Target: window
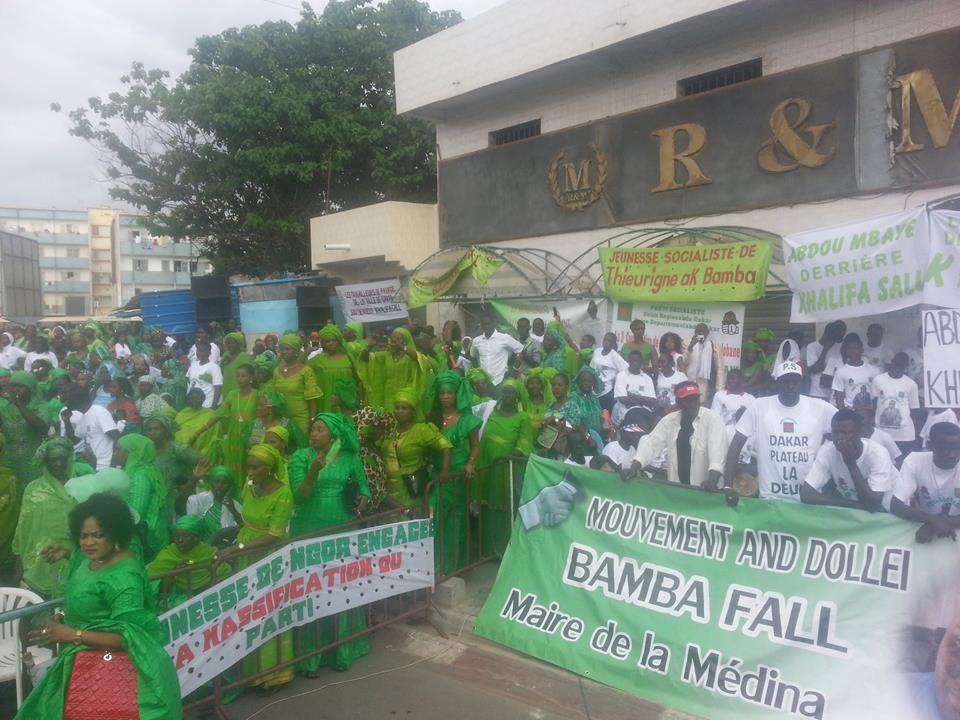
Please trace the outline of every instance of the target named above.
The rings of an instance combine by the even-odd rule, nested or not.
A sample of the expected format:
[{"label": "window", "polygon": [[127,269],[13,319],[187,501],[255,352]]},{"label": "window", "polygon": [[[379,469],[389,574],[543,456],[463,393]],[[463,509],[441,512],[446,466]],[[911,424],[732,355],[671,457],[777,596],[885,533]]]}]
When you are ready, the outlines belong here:
[{"label": "window", "polygon": [[133,262],[135,271],[147,271],[147,264],[145,260],[139,259],[135,259]]},{"label": "window", "polygon": [[79,248],[66,248],[66,257],[71,258],[80,258],[80,253]]},{"label": "window", "polygon": [[189,271],[192,273],[196,273],[198,272],[199,262],[197,261],[190,261],[189,266]]},{"label": "window", "polygon": [[179,273],[180,272],[184,272],[184,265],[183,261],[178,260],[174,260],[174,271]]},{"label": "window", "polygon": [[71,279],[75,278],[75,273],[71,271],[68,271],[63,273],[63,279]]},{"label": "window", "polygon": [[678,81],[678,97],[685,97],[701,93],[757,78],[762,77],[762,59],[759,58]]},{"label": "window", "polygon": [[141,238],[141,231],[137,230],[135,230],[131,232],[131,237],[135,242],[139,242]]},{"label": "window", "polygon": [[494,147],[518,141],[537,136],[541,134],[541,120],[537,119],[523,123],[494,131],[489,133],[489,146]]},{"label": "window", "polygon": [[164,272],[169,272],[170,270],[170,261],[168,260],[162,260],[161,263],[161,270]]},{"label": "window", "polygon": [[111,229],[109,225],[94,225],[90,228],[92,229],[92,234],[96,237],[110,237],[110,229]]}]

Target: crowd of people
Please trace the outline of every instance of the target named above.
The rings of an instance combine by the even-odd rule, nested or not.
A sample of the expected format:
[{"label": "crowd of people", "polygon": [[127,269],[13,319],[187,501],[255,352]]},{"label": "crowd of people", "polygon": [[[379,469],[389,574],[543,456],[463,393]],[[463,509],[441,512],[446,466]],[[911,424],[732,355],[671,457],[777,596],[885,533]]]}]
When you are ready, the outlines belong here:
[{"label": "crowd of people", "polygon": [[[236,325],[200,327],[192,337],[171,337],[163,329],[93,323],[44,333],[31,326],[0,335],[0,562],[3,584],[20,584],[47,599],[67,595],[67,615],[42,627],[42,639],[98,649],[125,647],[147,659],[133,664],[158,695],[170,677],[155,668],[157,628],[136,618],[182,601],[211,582],[211,559],[244,568],[279,540],[332,528],[385,510],[430,508],[437,530],[437,574],[444,577],[479,556],[501,555],[510,537],[518,479],[503,460],[537,454],[610,472],[629,482],[646,476],[725,493],[730,502],[744,494],[779,500],[885,510],[920,524],[918,539],[952,536],[960,523],[960,408],[921,408],[922,351],[887,347],[880,325],[870,325],[864,341],[838,321],[809,343],[796,333],[778,343],[772,331],[760,328],[744,346],[739,369],[727,369],[707,326],[698,324],[688,341],[672,331],[651,340],[642,319],[635,319],[624,343],[604,326],[592,302],[586,321],[576,326],[526,317],[504,330],[493,317],[484,317],[476,337],[465,336],[454,320],[440,331],[416,322],[380,330],[354,322],[248,340]],[[257,679],[264,689],[288,683],[295,670],[314,677],[325,664],[343,670],[368,650],[365,638]],[[292,641],[266,645],[250,662],[261,671],[293,659]],[[315,640],[358,630],[364,619],[355,612],[322,621]],[[49,674],[27,705],[67,692],[62,672]],[[102,624],[122,613],[123,625]],[[472,526],[478,547],[467,547]]]}]

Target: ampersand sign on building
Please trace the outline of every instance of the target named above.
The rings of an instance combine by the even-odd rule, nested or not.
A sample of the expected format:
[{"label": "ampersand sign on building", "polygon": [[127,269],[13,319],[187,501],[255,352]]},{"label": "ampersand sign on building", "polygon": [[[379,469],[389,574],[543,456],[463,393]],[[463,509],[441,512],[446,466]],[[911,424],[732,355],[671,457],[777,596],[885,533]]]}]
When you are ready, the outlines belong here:
[{"label": "ampersand sign on building", "polygon": [[793,171],[800,167],[814,168],[823,166],[834,158],[836,151],[835,147],[825,151],[821,150],[821,142],[825,134],[836,126],[835,122],[816,124],[806,124],[813,108],[812,101],[803,97],[785,99],[775,107],[770,116],[770,125],[773,135],[760,148],[757,155],[757,162],[762,170],[772,173],[783,173]]}]

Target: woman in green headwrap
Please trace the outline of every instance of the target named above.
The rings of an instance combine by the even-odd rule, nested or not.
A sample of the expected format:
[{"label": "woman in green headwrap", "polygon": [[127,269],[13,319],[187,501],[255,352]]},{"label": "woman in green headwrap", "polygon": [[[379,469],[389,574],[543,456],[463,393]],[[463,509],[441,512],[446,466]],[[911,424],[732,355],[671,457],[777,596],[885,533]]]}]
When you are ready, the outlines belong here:
[{"label": "woman in green headwrap", "polygon": [[490,374],[484,370],[478,367],[474,367],[466,372],[466,378],[469,382],[472,390],[471,404],[476,405],[493,399],[494,388]]},{"label": "woman in green headwrap", "polygon": [[528,372],[520,388],[521,408],[528,416],[532,425],[534,438],[538,434],[543,422],[547,409],[554,400],[551,387],[552,379],[556,372],[553,368],[532,368]]},{"label": "woman in green headwrap", "polygon": [[776,352],[772,345],[775,339],[775,335],[771,329],[764,327],[757,329],[754,334],[753,341],[758,347],[760,355],[762,359],[765,371],[772,372],[773,366],[776,361]]},{"label": "woman in green headwrap", "polygon": [[[185,515],[177,520],[173,527],[172,542],[160,550],[152,561],[146,565],[146,571],[159,598],[167,600],[161,603],[163,609],[170,609],[181,604],[191,597],[212,584],[210,564],[217,552],[216,548],[203,541],[206,530],[206,524],[203,516]],[[165,579],[155,579],[156,576],[194,565],[198,566],[196,570],[180,573]],[[220,580],[230,574],[230,566],[224,563],[216,567],[216,579]]]},{"label": "woman in green headwrap", "polygon": [[223,377],[222,397],[226,398],[232,390],[237,389],[236,370],[243,365],[249,365],[253,363],[253,356],[246,352],[244,336],[238,332],[226,333],[223,339],[223,353],[220,361]]},{"label": "woman in green headwrap", "polygon": [[287,429],[290,435],[288,451],[291,453],[296,450],[308,447],[308,437],[288,416],[288,408],[286,398],[277,391],[264,393],[260,393],[257,404],[257,415],[251,427],[249,442],[251,446],[263,442],[264,436],[268,429],[278,425]]},{"label": "woman in green headwrap", "polygon": [[254,387],[262,394],[270,392],[274,390],[274,372],[279,362],[274,356],[272,352],[268,351],[256,356],[254,363]]},{"label": "woman in green headwrap", "polygon": [[[257,418],[258,406],[264,393],[254,388],[254,367],[248,363],[237,366],[235,370],[235,388],[225,396],[223,404],[210,418],[204,426],[204,431],[212,431],[219,422],[222,435],[219,445],[220,462],[230,468],[238,479],[245,476],[245,461],[251,445],[262,440],[262,433],[255,441],[251,441],[251,433]],[[239,488],[236,489],[239,497]]]},{"label": "woman in green headwrap", "polygon": [[[237,534],[237,544],[221,551],[218,555],[225,558],[237,555],[235,566],[238,570],[248,567],[267,554],[271,545],[287,538],[294,504],[290,486],[279,481],[278,472],[283,460],[275,448],[262,444],[251,446],[247,460],[248,483],[244,485],[242,501],[243,524]],[[252,675],[293,659],[293,637],[291,632],[284,632],[269,641],[256,652],[246,656],[242,662],[242,675]],[[294,674],[293,667],[288,667],[254,681],[252,685],[267,688],[276,687],[292,681]]]},{"label": "woman in green headwrap", "polygon": [[349,419],[357,434],[359,446],[358,455],[363,466],[370,492],[370,499],[363,509],[364,514],[374,514],[380,511],[387,497],[385,467],[379,451],[381,439],[394,430],[395,420],[392,414],[377,408],[366,406],[360,407],[356,383],[351,380],[341,378],[336,381],[332,398],[334,410]]},{"label": "woman in green headwrap", "polygon": [[139,516],[146,527],[146,541],[145,558],[149,560],[162,548],[168,544],[169,538],[166,514],[168,489],[164,478],[156,464],[156,454],[153,441],[144,435],[126,435],[119,438],[115,447],[112,463],[113,467],[122,467],[130,478],[129,504]]},{"label": "woman in green headwrap", "polygon": [[322,352],[308,361],[308,366],[313,370],[322,395],[318,404],[321,412],[331,412],[331,397],[333,393],[335,384],[338,379],[356,379],[355,360],[347,350],[345,341],[339,329],[335,325],[329,324],[319,330]]},{"label": "woman in green headwrap", "polygon": [[554,321],[547,324],[542,345],[542,357],[540,367],[546,369],[552,369],[558,373],[566,373],[571,376],[576,372],[578,364],[578,357],[576,351],[567,343],[562,325]]},{"label": "woman in green headwrap", "polygon": [[60,597],[66,584],[69,562],[66,557],[50,563],[44,555],[44,550],[51,547],[73,548],[67,517],[76,503],[63,486],[71,478],[74,453],[73,444],[65,438],[54,438],[45,442],[38,450],[37,455],[42,474],[26,486],[23,494],[12,547],[14,554],[19,556],[25,585],[45,598]]},{"label": "woman in green headwrap", "polygon": [[316,415],[318,401],[321,397],[321,391],[317,384],[314,371],[303,363],[302,340],[296,333],[286,333],[280,340],[278,347],[281,361],[274,374],[275,391],[283,395],[287,402],[287,415],[306,436],[310,419]]},{"label": "woman in green headwrap", "polygon": [[168,358],[162,362],[160,366],[163,382],[163,392],[172,398],[173,407],[176,409],[183,408],[186,403],[186,398],[188,383],[182,362],[175,358]]},{"label": "woman in green headwrap", "polygon": [[[495,555],[501,558],[509,540],[513,516],[510,465],[506,463],[494,464],[497,460],[512,455],[529,455],[533,448],[534,432],[531,420],[519,405],[522,387],[518,380],[506,379],[500,387],[500,398],[486,423],[480,445],[479,467],[483,468],[480,487],[481,521],[483,532],[481,543],[483,556]],[[519,494],[519,482],[523,476],[523,467],[516,468],[513,476],[515,493]]]},{"label": "woman in green headwrap", "polygon": [[176,423],[165,415],[156,415],[144,419],[143,430],[145,435],[153,441],[155,452],[155,463],[166,483],[165,520],[167,524],[171,523],[175,515],[183,514],[187,498],[195,491],[196,481],[192,473],[202,456],[196,450],[175,440]]},{"label": "woman in green headwrap", "polygon": [[766,385],[769,375],[766,368],[765,358],[758,344],[752,341],[745,341],[742,346],[742,353],[741,370],[745,383],[744,387],[748,391],[754,392]]},{"label": "woman in green headwrap", "polygon": [[171,417],[175,416],[176,410],[165,400],[159,394],[156,380],[152,374],[148,373],[138,377],[137,386],[139,398],[136,403],[138,414],[143,418],[162,414]]},{"label": "woman in green headwrap", "polygon": [[385,463],[388,503],[395,507],[411,506],[422,501],[422,493],[429,479],[427,470],[432,454],[440,454],[441,462],[439,471],[434,467],[434,479],[442,482],[448,478],[451,460],[451,442],[431,423],[425,422],[419,408],[421,400],[412,390],[403,389],[396,391],[393,412],[396,422],[395,430],[381,440],[381,455]]},{"label": "woman in green headwrap", "polygon": [[602,435],[603,429],[602,410],[598,399],[603,387],[597,372],[593,368],[588,366],[581,369],[576,376],[576,383],[570,392],[570,401],[579,407],[581,418],[581,426],[586,430]]},{"label": "woman in green headwrap", "polygon": [[174,419],[175,427],[174,439],[177,443],[191,448],[200,454],[205,456],[212,452],[218,440],[219,428],[218,429],[219,418],[217,409],[202,407],[206,396],[201,388],[194,388],[187,394],[185,407],[179,411]]},{"label": "woman in green headwrap", "polygon": [[430,419],[448,441],[452,449],[435,452],[434,467],[442,466],[442,454],[449,452],[450,460],[447,472],[449,479],[434,484],[429,499],[433,514],[439,546],[436,556],[437,573],[443,577],[468,564],[468,493],[473,495],[475,464],[480,451],[480,430],[483,422],[472,413],[472,391],[469,380],[449,369],[437,376],[427,395],[427,403],[430,408]]},{"label": "woman in green headwrap", "polygon": [[354,357],[358,356],[359,354],[367,345],[363,323],[359,321],[345,322],[343,333],[345,344],[345,350]]},{"label": "woman in green headwrap", "polygon": [[405,328],[398,328],[390,334],[388,349],[371,353],[367,347],[360,355],[360,363],[367,363],[366,372],[367,384],[365,388],[367,395],[367,402],[374,407],[392,408],[400,389],[410,389],[420,403],[425,389],[425,377],[429,369],[426,359],[417,349],[410,331]]},{"label": "woman in green headwrap", "polygon": [[36,396],[37,382],[31,373],[23,371],[13,372],[5,388],[5,396],[0,399],[0,429],[7,438],[5,463],[16,475],[21,487],[39,475],[40,469],[35,459],[36,452],[47,435],[50,426],[49,405]]},{"label": "woman in green headwrap", "polygon": [[[319,532],[355,519],[370,499],[370,493],[363,467],[358,455],[359,446],[356,434],[349,419],[338,413],[321,413],[315,419],[310,430],[310,447],[295,452],[289,463],[290,481],[295,507],[291,525],[291,535],[296,536]],[[304,654],[330,643],[337,637],[346,637],[365,629],[364,610],[359,608],[317,622],[300,630],[300,652]],[[297,670],[315,678],[322,666],[330,666],[340,670],[349,669],[355,659],[368,653],[369,645],[365,637],[339,646],[329,651],[312,656],[297,664]]]},{"label": "woman in green headwrap", "polygon": [[12,542],[17,526],[19,507],[19,493],[15,474],[3,464],[3,455],[6,443],[5,436],[0,432],[0,574],[7,577],[13,557]]}]

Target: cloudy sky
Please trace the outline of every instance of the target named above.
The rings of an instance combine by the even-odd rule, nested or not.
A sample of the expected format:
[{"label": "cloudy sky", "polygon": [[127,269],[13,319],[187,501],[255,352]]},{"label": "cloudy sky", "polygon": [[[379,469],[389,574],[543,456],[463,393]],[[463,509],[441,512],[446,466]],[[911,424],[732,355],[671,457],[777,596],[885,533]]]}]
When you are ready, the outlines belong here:
[{"label": "cloudy sky", "polygon": [[[96,154],[83,141],[68,135],[67,110],[86,105],[87,97],[102,96],[121,87],[118,78],[138,59],[148,67],[168,70],[174,78],[189,65],[187,51],[196,36],[216,34],[229,27],[261,23],[268,20],[298,20],[300,0],[165,0],[161,2],[127,0],[0,0],[0,45],[3,49],[3,66],[0,72],[0,206],[78,209],[100,205],[117,206],[110,201]],[[466,19],[501,4],[504,0],[431,0],[434,9],[458,9]],[[57,114],[50,110],[50,103],[59,101],[65,112]],[[321,11],[325,0],[310,0],[315,10]]]}]

